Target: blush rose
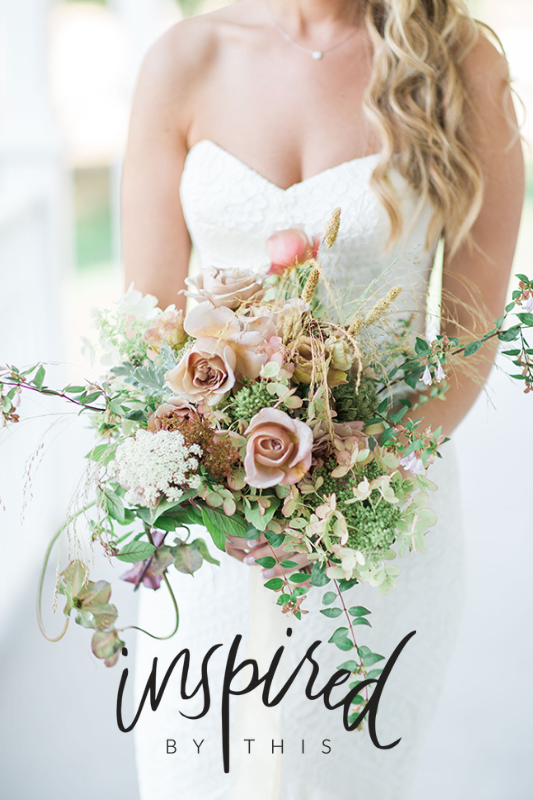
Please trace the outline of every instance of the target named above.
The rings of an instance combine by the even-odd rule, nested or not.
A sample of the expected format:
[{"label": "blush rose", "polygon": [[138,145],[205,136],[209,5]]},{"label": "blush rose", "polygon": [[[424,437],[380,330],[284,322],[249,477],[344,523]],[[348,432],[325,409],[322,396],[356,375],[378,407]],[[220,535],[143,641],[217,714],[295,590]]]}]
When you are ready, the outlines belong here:
[{"label": "blush rose", "polygon": [[176,367],[166,373],[166,381],[169,387],[184,400],[195,403],[205,402],[209,405],[216,405],[235,384],[235,370],[237,358],[233,349],[225,341],[210,337],[205,337],[197,340],[193,346],[182,358]]},{"label": "blush rose", "polygon": [[245,434],[247,441],[244,463],[246,483],[253,487],[263,489],[278,485],[291,485],[299,482],[310,468],[312,459],[313,434],[311,428],[303,422],[293,419],[280,409],[264,408],[251,419]]}]

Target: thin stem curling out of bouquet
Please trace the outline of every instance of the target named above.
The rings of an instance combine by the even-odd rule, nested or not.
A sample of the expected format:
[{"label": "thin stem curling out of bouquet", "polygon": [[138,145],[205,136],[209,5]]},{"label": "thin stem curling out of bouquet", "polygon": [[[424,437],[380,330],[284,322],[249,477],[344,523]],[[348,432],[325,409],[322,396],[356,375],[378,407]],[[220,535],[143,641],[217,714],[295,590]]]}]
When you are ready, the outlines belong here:
[{"label": "thin stem curling out of bouquet", "polygon": [[[99,542],[110,559],[131,564],[122,579],[155,591],[165,582],[177,615],[172,637],[179,626],[178,605],[168,576],[170,570],[192,575],[206,562],[220,564],[203,538],[192,539],[189,524],[205,526],[215,548],[224,551],[227,536],[266,540],[272,553],[256,563],[281,573],[264,584],[276,594],[280,612],[300,620],[309,591],[328,585],[321,614],[344,622],[332,632],[330,642],[351,657],[340,666],[366,687],[353,701],[355,721],[368,698],[368,682],[379,677],[382,656],[357,642],[355,628],[370,625],[368,608],[346,605],[342,593],[361,581],[386,593],[396,585],[401,557],[410,550],[425,551],[425,534],[436,521],[427,494],[437,488],[425,473],[445,440],[440,428],[420,430],[409,397],[420,386],[430,386],[432,397],[445,395],[447,366],[455,359],[473,355],[492,337],[518,346],[504,352],[519,370],[513,376],[529,393],[533,386],[532,352],[525,335],[533,325],[533,284],[524,274],[505,312],[484,336],[468,343],[439,334],[430,342],[410,329],[410,319],[398,319],[390,341],[373,334],[391,314],[402,287],[394,286],[366,311],[359,305],[344,325],[328,314],[320,298],[325,279],[323,265],[339,234],[340,209],[335,211],[321,240],[311,244],[300,230],[277,232],[270,245],[277,249],[270,272],[210,267],[187,281],[187,294],[199,302],[185,317],[173,307],[160,311],[154,298],[129,289],[116,310],[95,312],[109,370],[102,380],[58,390],[48,386],[43,364],[21,369],[10,365],[0,370],[0,418],[4,425],[19,422],[18,399],[23,390],[60,397],[89,415],[100,439],[87,456],[94,468],[94,497],[66,522],[47,550],[39,594],[39,626],[44,573],[53,545],[76,516],[86,518],[91,542]],[[75,553],[57,581],[57,591],[66,597],[64,631],[73,612],[76,623],[93,630],[92,651],[110,667],[116,663],[124,645],[109,582],[92,582],[83,559]],[[295,555],[304,553],[312,569],[299,571]],[[287,258],[287,241],[297,242],[297,250]],[[511,313],[518,321],[503,329]]]}]

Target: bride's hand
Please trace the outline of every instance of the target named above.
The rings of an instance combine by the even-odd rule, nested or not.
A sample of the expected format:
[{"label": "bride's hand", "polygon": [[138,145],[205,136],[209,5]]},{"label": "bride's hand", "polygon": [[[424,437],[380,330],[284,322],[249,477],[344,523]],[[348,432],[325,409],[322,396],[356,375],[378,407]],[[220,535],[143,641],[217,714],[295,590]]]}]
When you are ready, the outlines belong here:
[{"label": "bride's hand", "polygon": [[[286,552],[283,545],[277,548],[272,548],[262,534],[260,539],[252,540],[247,540],[243,538],[228,536],[226,540],[226,553],[250,566],[254,565],[258,559],[270,556],[275,556],[277,563],[273,568],[263,569],[263,578],[268,579],[275,577],[281,577],[295,571],[303,571],[310,563],[306,554]],[[294,561],[298,566],[283,570],[278,564],[282,561]]]}]

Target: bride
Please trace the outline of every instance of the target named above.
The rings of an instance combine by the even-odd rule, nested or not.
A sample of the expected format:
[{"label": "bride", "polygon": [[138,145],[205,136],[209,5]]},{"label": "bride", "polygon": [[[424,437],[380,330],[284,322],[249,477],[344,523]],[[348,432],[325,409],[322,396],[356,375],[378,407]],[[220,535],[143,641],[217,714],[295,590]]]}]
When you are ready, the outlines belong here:
[{"label": "bride", "polygon": [[[141,70],[133,110],[123,178],[123,229],[126,284],[157,296],[161,307],[181,304],[193,244],[203,267],[269,267],[265,241],[276,231],[300,227],[311,239],[321,233],[333,207],[342,207],[342,231],[326,269],[337,298],[347,304],[388,267],[387,280],[405,286],[400,299],[408,312],[426,292],[438,240],[444,238],[443,291],[443,329],[449,334],[484,331],[503,311],[524,194],[524,163],[509,91],[508,66],[486,30],[455,0],[240,0],[224,9],[177,24],[152,47]],[[366,734],[345,732],[338,715],[305,698],[301,685],[292,686],[279,711],[268,714],[253,695],[240,697],[232,714],[232,759],[230,773],[223,773],[216,672],[211,713],[196,721],[176,691],[168,691],[156,713],[146,709],[135,731],[141,800],[238,800],[251,797],[267,800],[331,800],[367,796],[375,800],[403,800],[410,797],[420,751],[437,701],[460,612],[463,587],[460,493],[453,442],[448,442],[429,476],[440,486],[432,503],[439,521],[428,535],[428,553],[405,556],[397,589],[385,598],[363,585],[350,589],[352,601],[372,609],[373,628],[365,628],[365,643],[388,658],[404,635],[417,630],[395,666],[381,700],[377,722],[381,742],[402,741],[389,751],[376,749]],[[264,544],[231,540],[220,568],[208,565],[195,576],[172,577],[182,616],[178,636],[166,642],[139,641],[136,677],[138,694],[144,686],[156,655],[163,671],[182,648],[190,647],[193,672],[215,642],[228,647],[238,633],[244,637],[243,647],[271,659],[280,643],[287,645],[287,621],[256,586],[265,577],[256,562]],[[462,375],[452,381],[444,404],[431,397],[412,415],[449,436],[476,400],[481,384]],[[299,661],[312,641],[330,638],[331,624],[314,612],[293,625],[286,668]],[[141,624],[164,636],[172,626],[170,602],[163,592],[146,592],[141,603]],[[472,285],[487,311],[483,327],[466,310]],[[332,646],[323,646],[324,681],[340,661]],[[487,378],[491,358],[478,362],[482,379]]]}]

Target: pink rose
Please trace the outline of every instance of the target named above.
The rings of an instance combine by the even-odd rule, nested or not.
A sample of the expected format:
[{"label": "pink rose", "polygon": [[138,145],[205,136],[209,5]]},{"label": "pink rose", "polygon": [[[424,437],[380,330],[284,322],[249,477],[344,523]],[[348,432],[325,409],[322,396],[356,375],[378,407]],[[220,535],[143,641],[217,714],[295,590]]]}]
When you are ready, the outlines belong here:
[{"label": "pink rose", "polygon": [[210,337],[205,337],[197,340],[192,348],[186,352],[176,367],[166,373],[166,381],[170,388],[185,400],[195,403],[205,402],[209,405],[216,405],[233,386],[235,382],[236,355],[232,348],[225,341]]},{"label": "pink rose", "polygon": [[267,274],[282,275],[291,268],[304,263],[312,258],[316,257],[320,240],[317,236],[312,243],[304,232],[295,228],[276,232],[268,239],[266,247],[268,256],[272,262]]},{"label": "pink rose", "polygon": [[333,441],[330,436],[328,423],[323,419],[314,431],[314,442],[313,449],[315,452],[322,451],[327,447],[332,445],[334,440],[344,443],[353,438],[362,449],[368,447],[368,437],[362,432],[365,425],[363,421],[335,422],[332,423],[333,431]]},{"label": "pink rose", "polygon": [[196,414],[196,409],[189,403],[180,397],[172,397],[165,403],[159,406],[153,414],[149,417],[147,425],[149,431],[154,433],[160,430],[172,430],[172,420],[179,420],[187,418],[193,418]]},{"label": "pink rose", "polygon": [[253,487],[263,489],[280,484],[289,485],[297,483],[311,467],[313,436],[311,428],[303,422],[291,418],[283,411],[273,408],[264,408],[252,418],[245,433],[247,439],[246,452],[244,460],[245,478],[247,484]]},{"label": "pink rose", "polygon": [[233,309],[246,302],[258,294],[262,287],[264,275],[237,268],[229,269],[221,269],[210,267],[202,270],[195,278],[187,278],[185,282],[191,291],[185,291],[186,295],[200,301],[209,300],[214,306],[222,306]]},{"label": "pink rose", "polygon": [[160,352],[162,343],[166,342],[171,348],[175,349],[181,346],[188,339],[183,327],[183,312],[173,309],[169,309],[154,320],[147,329],[144,336],[144,340],[158,353]]},{"label": "pink rose", "polygon": [[273,320],[264,315],[250,317],[246,316],[242,317],[237,316],[235,312],[225,307],[214,307],[209,301],[195,306],[187,315],[185,321],[185,330],[190,336],[195,338],[210,337],[215,338],[232,349],[236,359],[234,369],[243,377],[254,381],[259,375],[262,366],[267,363],[270,353],[268,342],[272,337],[277,335],[277,329]]}]

